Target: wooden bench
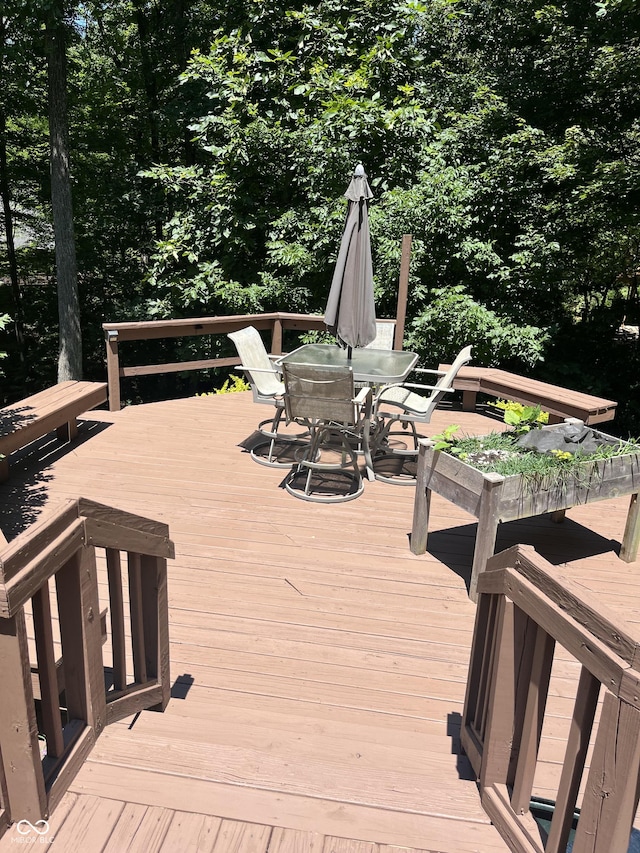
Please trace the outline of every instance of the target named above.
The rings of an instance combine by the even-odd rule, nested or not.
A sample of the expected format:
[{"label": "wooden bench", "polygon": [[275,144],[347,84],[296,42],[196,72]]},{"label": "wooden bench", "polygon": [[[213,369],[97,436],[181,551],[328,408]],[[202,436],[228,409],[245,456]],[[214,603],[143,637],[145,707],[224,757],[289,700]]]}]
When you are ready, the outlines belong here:
[{"label": "wooden bench", "polygon": [[67,381],[56,385],[22,400],[0,409],[0,453],[5,457],[0,460],[0,481],[7,479],[9,472],[9,454],[56,429],[58,438],[62,441],[70,441],[77,436],[77,425],[76,418],[85,412],[107,401],[107,383],[76,381]]},{"label": "wooden bench", "polygon": [[[617,402],[561,387],[498,369],[469,366],[462,367],[453,382],[453,388],[463,391],[463,411],[475,411],[477,393],[483,393],[493,397],[533,405],[539,404],[542,410],[548,412],[550,423],[558,422],[568,417],[577,418],[591,425],[614,419]],[[440,365],[439,370],[446,370],[449,365]]]}]

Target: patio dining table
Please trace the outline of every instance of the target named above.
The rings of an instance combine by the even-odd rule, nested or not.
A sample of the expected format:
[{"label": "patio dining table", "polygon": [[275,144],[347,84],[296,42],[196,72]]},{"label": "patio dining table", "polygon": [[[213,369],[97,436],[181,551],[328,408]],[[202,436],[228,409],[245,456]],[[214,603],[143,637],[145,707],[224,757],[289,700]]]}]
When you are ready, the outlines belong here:
[{"label": "patio dining table", "polygon": [[350,360],[346,350],[336,345],[318,344],[305,344],[276,360],[276,366],[285,363],[310,364],[333,367],[352,367],[355,382],[375,386],[379,386],[404,381],[415,365],[419,357],[415,352],[394,350],[380,350],[368,348],[353,348]]}]

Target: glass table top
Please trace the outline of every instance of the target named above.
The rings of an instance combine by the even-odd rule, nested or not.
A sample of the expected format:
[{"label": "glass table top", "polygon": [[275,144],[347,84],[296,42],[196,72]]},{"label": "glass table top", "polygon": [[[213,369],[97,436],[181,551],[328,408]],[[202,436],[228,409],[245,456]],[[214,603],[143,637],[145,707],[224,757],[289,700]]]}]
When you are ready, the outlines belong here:
[{"label": "glass table top", "polygon": [[350,366],[353,370],[354,380],[379,385],[403,381],[417,362],[418,354],[408,351],[380,350],[365,348],[353,348],[350,361],[347,356],[347,350],[336,345],[316,344],[306,344],[279,359],[276,364],[285,363],[312,364],[324,366]]}]

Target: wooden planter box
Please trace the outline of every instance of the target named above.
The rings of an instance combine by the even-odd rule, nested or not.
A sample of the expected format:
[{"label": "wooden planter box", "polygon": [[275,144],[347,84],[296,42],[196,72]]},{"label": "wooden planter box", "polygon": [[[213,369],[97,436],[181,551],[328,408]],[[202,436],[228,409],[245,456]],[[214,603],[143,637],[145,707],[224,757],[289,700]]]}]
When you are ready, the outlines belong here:
[{"label": "wooden planter box", "polygon": [[[417,555],[426,552],[430,498],[432,490],[477,518],[478,524],[469,595],[475,600],[478,575],[485,569],[487,559],[494,553],[498,523],[562,511],[574,506],[623,495],[632,495],[619,558],[627,562],[634,562],[640,542],[640,506],[637,499],[640,488],[640,452],[581,464],[579,474],[546,484],[543,480],[538,486],[520,475],[502,476],[495,473],[483,473],[454,456],[434,449],[434,442],[423,439],[420,443],[411,543],[411,551]],[[595,433],[606,439],[611,438],[602,433]]]}]

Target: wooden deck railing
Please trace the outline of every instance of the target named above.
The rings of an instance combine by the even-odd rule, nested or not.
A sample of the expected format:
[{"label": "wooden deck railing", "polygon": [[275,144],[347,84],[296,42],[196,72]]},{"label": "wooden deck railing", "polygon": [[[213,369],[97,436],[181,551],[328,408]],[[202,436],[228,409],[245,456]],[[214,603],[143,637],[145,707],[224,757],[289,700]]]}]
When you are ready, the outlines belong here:
[{"label": "wooden deck railing", "polygon": [[283,330],[309,331],[326,329],[322,316],[275,312],[263,314],[241,315],[175,320],[112,323],[102,324],[105,335],[109,398],[109,407],[111,411],[119,410],[121,405],[120,378],[127,377],[235,366],[240,365],[240,359],[236,356],[169,363],[121,367],[119,359],[119,343],[126,342],[179,337],[210,335],[224,335],[251,324],[261,331],[269,331],[271,336],[270,353],[275,354],[283,353]]},{"label": "wooden deck railing", "polygon": [[[583,777],[590,740],[595,739],[573,846],[573,853],[626,853],[638,801],[640,781],[640,647],[620,620],[604,612],[600,602],[589,603],[583,588],[569,581],[528,546],[517,546],[490,559],[478,583],[479,596],[461,738],[479,782],[483,807],[513,851],[520,853],[565,853]],[[556,641],[582,665],[549,836],[541,841],[541,832],[529,811]],[[604,698],[598,723],[594,723],[601,689]]]},{"label": "wooden deck railing", "polygon": [[[71,782],[105,725],[144,709],[164,710],[170,697],[167,583],[166,559],[175,556],[166,525],[82,499],[69,501],[0,550],[0,824],[24,819],[34,822],[46,818]],[[101,590],[108,612],[111,656],[104,660],[96,549],[104,549],[109,588]],[[127,554],[127,585],[123,588],[121,551]],[[46,756],[41,759],[40,744],[46,743]],[[128,591],[128,614],[123,605]]]},{"label": "wooden deck railing", "polygon": [[[210,335],[223,335],[250,324],[261,330],[271,331],[271,354],[282,354],[283,330],[309,331],[326,329],[323,317],[318,315],[309,315],[281,312],[261,314],[242,315],[176,320],[104,323],[103,328],[105,334],[109,397],[109,407],[111,411],[119,410],[121,405],[120,378],[127,377],[224,367],[237,366],[241,362],[236,356],[183,362],[120,367],[118,345],[123,342],[179,337]],[[407,304],[412,236],[406,233],[402,239],[398,295],[395,322],[395,349],[402,349],[407,308]]]}]

